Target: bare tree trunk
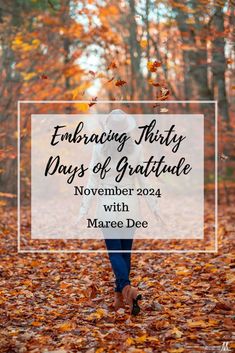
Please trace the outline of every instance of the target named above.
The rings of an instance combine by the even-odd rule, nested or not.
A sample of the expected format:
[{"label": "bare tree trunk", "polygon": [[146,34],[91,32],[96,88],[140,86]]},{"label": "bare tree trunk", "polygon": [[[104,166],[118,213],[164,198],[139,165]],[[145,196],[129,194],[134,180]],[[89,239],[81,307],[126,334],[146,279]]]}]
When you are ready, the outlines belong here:
[{"label": "bare tree trunk", "polygon": [[[70,60],[70,40],[69,38],[65,36],[63,40],[64,54],[64,62],[65,68],[67,67]],[[69,26],[70,18],[70,0],[63,0],[63,21],[65,25],[65,26]],[[70,77],[66,76],[66,73],[65,76],[65,89],[68,90],[70,89]]]},{"label": "bare tree trunk", "polygon": [[224,30],[224,21],[223,8],[220,3],[220,5],[216,5],[216,11],[214,15],[212,23],[215,35],[215,36],[212,42],[212,66],[213,80],[215,85],[218,89],[218,102],[219,110],[224,120],[229,123],[229,118],[228,103],[226,91],[225,74],[226,66],[226,62],[224,50],[225,49]]},{"label": "bare tree trunk", "polygon": [[[185,47],[183,51],[183,56],[185,68],[184,73],[184,87],[185,97],[187,100],[193,95],[192,92],[193,90],[192,79],[196,86],[198,98],[202,100],[212,99],[212,93],[209,88],[208,75],[207,50],[207,46],[206,37],[204,33],[205,29],[202,25],[200,19],[199,21],[200,15],[196,10],[194,17],[195,23],[189,25],[188,22],[190,19],[189,14],[183,11],[181,7],[177,7],[176,12],[176,20],[180,31],[182,36],[182,41]],[[197,47],[196,38],[197,34],[200,38],[200,47]],[[196,9],[196,2],[192,0],[191,4],[194,9]],[[177,0],[178,3],[182,3],[182,1]]]},{"label": "bare tree trunk", "polygon": [[[15,61],[14,53],[9,43],[11,42],[12,34],[15,33],[22,23],[22,17],[23,5],[19,7],[13,6],[12,8],[12,3],[1,4],[1,20],[3,23],[3,17],[5,13],[11,13],[11,19],[9,27],[0,40],[0,45],[2,53],[2,73],[4,77],[4,83],[1,90],[1,99],[2,113],[0,116],[0,122],[9,133],[2,137],[1,142],[1,148],[6,148],[10,146],[16,149],[16,140],[13,133],[16,129],[16,114],[12,113],[16,111],[16,106],[15,97],[19,97],[20,89],[19,75],[14,67]],[[0,174],[0,179],[1,191],[16,194],[17,190],[17,178],[16,174],[17,170],[16,165],[16,158],[8,159],[3,160],[4,166],[4,172]],[[8,200],[11,204],[15,204],[16,200],[17,199],[13,198]],[[0,166],[2,169],[2,161]]]},{"label": "bare tree trunk", "polygon": [[[150,4],[150,0],[146,0],[145,6],[146,12],[145,24],[147,36],[146,41],[147,39],[147,49],[146,51],[147,59],[148,63],[150,60],[150,35],[149,20]],[[153,95],[153,89],[152,85],[148,85],[147,92],[147,99],[152,99]],[[151,75],[150,71],[148,71],[147,78],[149,80]]]},{"label": "bare tree trunk", "polygon": [[131,89],[130,98],[132,99],[137,98],[141,98],[137,96],[139,96],[140,92],[137,92],[138,88],[142,86],[143,82],[142,77],[140,70],[141,50],[140,44],[139,43],[137,39],[137,25],[135,17],[136,16],[135,1],[136,0],[129,0],[130,15],[129,18],[129,38],[131,66]]}]

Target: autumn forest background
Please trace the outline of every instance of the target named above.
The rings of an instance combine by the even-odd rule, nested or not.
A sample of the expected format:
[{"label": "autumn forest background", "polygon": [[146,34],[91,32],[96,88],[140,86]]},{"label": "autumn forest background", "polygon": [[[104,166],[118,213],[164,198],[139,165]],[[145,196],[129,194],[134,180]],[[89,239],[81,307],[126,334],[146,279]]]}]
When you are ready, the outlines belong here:
[{"label": "autumn forest background", "polygon": [[[207,346],[220,346],[226,341],[231,349],[235,347],[232,341],[233,322],[232,289],[234,282],[234,270],[233,246],[235,227],[234,202],[235,198],[234,145],[235,116],[234,97],[235,90],[234,73],[235,62],[234,31],[235,5],[233,0],[164,0],[123,0],[119,1],[87,0],[0,0],[0,196],[1,219],[0,276],[0,352],[87,352],[91,353],[112,352],[131,352],[136,353],[167,352],[171,353],[192,352],[204,352]],[[107,255],[95,253],[86,254],[57,254],[17,253],[17,104],[19,100],[80,100],[88,102],[72,105],[48,103],[47,107],[26,105],[22,107],[21,128],[22,152],[25,156],[30,152],[29,119],[31,112],[48,112],[89,113],[99,109],[96,102],[103,100],[119,101],[146,100],[161,101],[162,105],[153,102],[150,109],[155,112],[196,112],[203,111],[212,120],[212,111],[207,111],[201,103],[181,104],[170,108],[166,101],[187,100],[218,100],[219,143],[218,168],[219,252],[214,254],[133,254],[132,282],[139,287],[144,297],[142,314],[133,320],[127,312],[113,313],[112,308],[112,276]],[[208,124],[205,132],[208,138],[208,153],[205,167],[208,171],[206,186],[208,196],[214,182],[212,167],[213,153],[210,149],[214,142],[213,125]],[[26,157],[21,166],[22,197],[27,198],[30,186],[29,165]],[[22,217],[22,228],[29,236],[30,230],[30,216],[26,204]],[[213,211],[208,204],[205,222],[213,220]],[[136,106],[136,113],[144,107]],[[126,110],[133,109],[126,104]]]}]

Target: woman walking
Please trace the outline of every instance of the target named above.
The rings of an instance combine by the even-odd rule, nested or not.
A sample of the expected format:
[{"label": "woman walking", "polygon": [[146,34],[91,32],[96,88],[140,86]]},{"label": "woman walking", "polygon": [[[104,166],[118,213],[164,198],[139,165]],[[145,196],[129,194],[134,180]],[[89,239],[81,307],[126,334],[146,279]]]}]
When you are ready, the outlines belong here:
[{"label": "woman walking", "polygon": [[[126,211],[129,219],[137,219],[140,212],[139,200],[135,192],[131,193],[125,192],[114,195],[107,195],[106,193],[98,198],[96,210],[96,216],[98,220],[104,222],[104,225],[108,221],[121,225],[121,227],[103,227],[102,230],[112,269],[115,277],[114,302],[114,308],[117,310],[124,307],[125,303],[129,306],[130,314],[137,315],[140,311],[140,307],[138,302],[142,299],[137,289],[131,285],[130,277],[131,265],[131,253],[135,231],[135,227],[127,227],[126,222]],[[144,178],[142,177],[126,175],[118,184],[115,180],[116,175],[115,168],[117,162],[124,156],[128,156],[128,158],[133,164],[137,164],[143,157],[141,147],[136,145],[131,137],[131,132],[136,126],[135,119],[121,110],[117,108],[109,114],[105,123],[105,128],[106,132],[113,131],[116,133],[124,134],[126,139],[125,147],[122,151],[118,151],[118,142],[109,142],[102,145],[98,144],[94,147],[92,159],[90,166],[94,165],[105,160],[109,156],[111,157],[109,166],[110,170],[104,179],[99,179],[92,172],[89,176],[89,179],[86,188],[102,187],[103,190],[117,187],[122,190],[136,190],[137,184],[146,186]],[[86,215],[93,197],[84,197],[80,211],[80,218]],[[123,205],[123,210],[117,212],[117,205]],[[108,212],[104,205],[114,205],[113,208],[109,206]]]}]

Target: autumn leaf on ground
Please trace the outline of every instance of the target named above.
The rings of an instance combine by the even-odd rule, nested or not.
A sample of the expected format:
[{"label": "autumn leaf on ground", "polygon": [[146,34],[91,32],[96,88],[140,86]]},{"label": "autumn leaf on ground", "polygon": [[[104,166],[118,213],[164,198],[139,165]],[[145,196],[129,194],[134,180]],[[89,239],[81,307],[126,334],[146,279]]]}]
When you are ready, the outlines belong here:
[{"label": "autumn leaf on ground", "polygon": [[43,324],[41,322],[37,321],[33,321],[31,325],[35,327],[39,327]]},{"label": "autumn leaf on ground", "polygon": [[181,266],[183,267],[178,267],[180,268],[176,269],[176,274],[180,276],[182,275],[185,276],[183,275],[188,275],[190,271],[188,270],[190,269],[186,269],[188,268]]},{"label": "autumn leaf on ground", "polygon": [[126,344],[131,345],[133,345],[135,342],[133,338],[129,337],[128,337],[126,341]]},{"label": "autumn leaf on ground", "polygon": [[57,325],[57,329],[62,332],[70,331],[74,329],[76,326],[74,322],[68,321],[66,322],[65,322],[61,324]]},{"label": "autumn leaf on ground", "polygon": [[72,284],[71,283],[61,282],[60,285],[61,290],[62,289],[66,289],[70,287]]},{"label": "autumn leaf on ground", "polygon": [[147,337],[147,335],[145,334],[141,336],[140,336],[136,338],[135,337],[135,342],[138,343],[144,343],[146,341]]},{"label": "autumn leaf on ground", "polygon": [[216,303],[216,308],[219,309],[227,311],[233,310],[233,307],[231,303],[229,305],[226,303],[220,300]]},{"label": "autumn leaf on ground", "polygon": [[172,334],[177,338],[181,338],[183,334],[177,327],[175,327],[171,330],[171,334]]},{"label": "autumn leaf on ground", "polygon": [[118,87],[125,85],[127,82],[123,80],[117,80],[115,84],[115,86],[119,86]]},{"label": "autumn leaf on ground", "polygon": [[173,348],[168,350],[169,353],[180,353],[184,352],[184,348],[180,347],[182,348]]},{"label": "autumn leaf on ground", "polygon": [[91,299],[95,298],[98,293],[99,292],[97,287],[96,285],[92,283],[89,287],[88,292],[89,290],[89,295],[90,299]]},{"label": "autumn leaf on ground", "polygon": [[187,323],[190,328],[204,328],[208,326],[209,325],[205,322],[201,320],[196,321],[188,320],[188,322]]},{"label": "autumn leaf on ground", "polygon": [[105,310],[101,308],[98,309],[94,312],[90,314],[87,318],[88,321],[99,320],[103,318],[103,317],[107,315],[107,314],[106,310]]},{"label": "autumn leaf on ground", "polygon": [[147,336],[145,333],[144,335],[137,337],[134,338],[132,337],[127,338],[126,342],[128,345],[132,345],[136,343],[140,343],[139,344],[146,342],[147,338]]},{"label": "autumn leaf on ground", "polygon": [[43,74],[39,77],[42,79],[48,79],[48,76],[44,74]]}]

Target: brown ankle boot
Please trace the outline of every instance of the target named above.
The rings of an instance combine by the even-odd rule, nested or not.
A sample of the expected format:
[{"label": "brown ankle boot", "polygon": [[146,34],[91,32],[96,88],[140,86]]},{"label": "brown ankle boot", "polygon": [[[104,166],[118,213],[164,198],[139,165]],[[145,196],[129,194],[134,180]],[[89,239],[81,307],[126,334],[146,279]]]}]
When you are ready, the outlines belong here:
[{"label": "brown ankle boot", "polygon": [[138,292],[136,288],[129,286],[131,285],[127,285],[123,288],[122,293],[124,298],[127,304],[129,305],[131,314],[134,315],[138,315],[139,311],[140,313],[140,308],[138,304],[138,300],[141,300],[142,298],[140,294],[138,296]]},{"label": "brown ankle boot", "polygon": [[124,308],[125,306],[125,304],[123,300],[123,296],[121,292],[115,292],[114,303],[114,309],[117,310],[121,308]]}]

